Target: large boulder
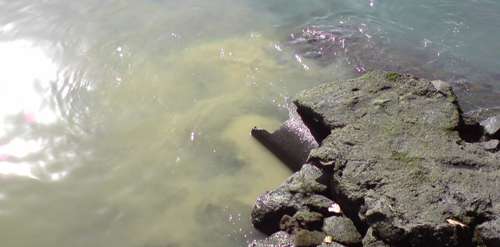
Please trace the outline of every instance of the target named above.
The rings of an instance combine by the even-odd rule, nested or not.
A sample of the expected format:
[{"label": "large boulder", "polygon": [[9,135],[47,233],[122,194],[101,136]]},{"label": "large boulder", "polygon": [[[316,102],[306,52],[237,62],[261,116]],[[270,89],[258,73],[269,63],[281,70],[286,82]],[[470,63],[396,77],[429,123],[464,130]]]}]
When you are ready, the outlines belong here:
[{"label": "large boulder", "polygon": [[[480,233],[495,233],[499,222],[492,220],[499,215],[500,192],[500,157],[498,153],[485,150],[479,143],[469,143],[470,139],[463,139],[464,122],[453,91],[448,87],[435,87],[431,81],[389,72],[371,72],[357,79],[328,83],[306,91],[299,95],[295,102],[305,123],[317,133],[316,139],[323,139],[321,146],[310,153],[309,162],[331,172],[330,183],[332,189],[331,198],[338,202],[346,214],[362,232],[370,228],[374,237],[392,246],[471,246],[475,228],[479,225]],[[489,246],[497,242],[488,240],[484,243]],[[283,199],[291,201],[292,195],[288,194]]]}]

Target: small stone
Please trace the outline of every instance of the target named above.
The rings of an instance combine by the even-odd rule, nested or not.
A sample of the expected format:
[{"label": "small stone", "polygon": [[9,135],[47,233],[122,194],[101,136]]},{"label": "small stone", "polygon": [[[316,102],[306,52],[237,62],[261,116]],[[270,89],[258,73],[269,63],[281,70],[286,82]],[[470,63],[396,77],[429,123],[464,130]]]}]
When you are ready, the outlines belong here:
[{"label": "small stone", "polygon": [[492,140],[485,142],[481,143],[482,147],[486,150],[491,151],[493,151],[497,149],[500,143],[500,141],[498,140]]},{"label": "small stone", "polygon": [[432,83],[432,84],[438,92],[445,94],[447,94],[451,91],[451,87],[449,83],[441,80],[435,80],[430,82]]},{"label": "small stone", "polygon": [[280,222],[280,229],[289,233],[295,233],[299,228],[299,224],[295,218],[288,215],[284,215],[281,219]]},{"label": "small stone", "polygon": [[295,238],[295,242],[294,242],[296,247],[304,247],[317,246],[322,244],[325,237],[325,235],[323,232],[315,231],[301,230],[296,233]]},{"label": "small stone", "polygon": [[324,218],[322,214],[316,212],[304,211],[298,211],[293,217],[296,222],[298,222],[298,224],[301,228],[311,230],[321,230],[321,228],[323,224],[323,218]]},{"label": "small stone", "polygon": [[496,117],[491,117],[481,122],[480,125],[483,127],[487,134],[491,135],[495,135],[500,129],[500,116],[494,116]]},{"label": "small stone", "polygon": [[314,194],[310,195],[308,195],[300,199],[297,197],[303,204],[304,205],[311,210],[321,213],[326,215],[329,214],[328,209],[333,202],[333,201],[326,197],[322,195]]},{"label": "small stone", "polygon": [[332,236],[334,241],[338,242],[342,244],[351,245],[355,245],[360,244],[362,240],[362,236],[358,231],[353,222],[349,219],[345,217],[340,217],[335,216],[324,219],[323,231],[328,235]]}]

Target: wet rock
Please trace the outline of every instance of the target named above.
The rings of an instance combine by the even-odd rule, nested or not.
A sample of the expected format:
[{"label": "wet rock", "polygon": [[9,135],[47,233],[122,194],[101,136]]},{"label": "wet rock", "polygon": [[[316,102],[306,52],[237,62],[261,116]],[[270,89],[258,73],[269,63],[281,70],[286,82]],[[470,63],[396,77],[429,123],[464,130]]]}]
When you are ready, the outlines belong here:
[{"label": "wet rock", "polygon": [[431,81],[436,90],[444,94],[450,94],[452,91],[451,85],[447,82],[440,80],[433,80],[435,81]]},{"label": "wet rock", "polygon": [[296,247],[314,247],[318,245],[322,244],[325,237],[325,233],[318,231],[301,230],[296,233],[294,243]]},{"label": "wet rock", "polygon": [[498,133],[500,129],[500,116],[493,116],[495,117],[491,117],[481,122],[480,124],[484,129],[487,134],[492,136]]},{"label": "wet rock", "polygon": [[284,215],[293,215],[298,211],[309,211],[322,212],[327,211],[328,206],[334,202],[321,194],[326,193],[327,187],[317,181],[323,176],[323,172],[318,168],[309,164],[304,164],[300,171],[295,173],[276,189],[265,193],[258,198],[253,208],[251,216],[252,222],[255,227],[266,234],[271,234],[279,230],[281,220]]},{"label": "wet rock", "polygon": [[[470,125],[479,125],[479,123],[489,118],[494,117],[498,115],[500,115],[500,108],[496,107],[498,108],[482,108],[475,110],[463,113],[463,117],[465,124]],[[481,125],[480,128],[482,128]]]},{"label": "wet rock", "polygon": [[319,213],[315,212],[305,211],[298,211],[293,217],[298,223],[300,227],[300,228],[304,229],[313,230],[321,230],[321,229],[323,225],[323,215]]},{"label": "wet rock", "polygon": [[300,210],[293,216],[285,215],[281,218],[280,223],[280,229],[287,232],[292,233],[296,233],[299,229],[314,230],[321,230],[323,223],[323,215],[319,213],[302,210]]},{"label": "wet rock", "polygon": [[369,228],[362,241],[362,243],[363,247],[389,247],[389,245],[388,245],[382,241],[377,239],[374,235],[373,233],[373,229],[371,228]]},{"label": "wet rock", "polygon": [[324,223],[323,230],[327,235],[332,236],[334,241],[342,244],[349,245],[358,245],[362,242],[362,237],[353,223],[349,218],[343,217],[334,216],[325,219]]},{"label": "wet rock", "polygon": [[249,247],[293,247],[294,243],[294,237],[291,235],[285,232],[278,232],[263,240],[254,241],[247,246]]},{"label": "wet rock", "polygon": [[309,130],[302,121],[299,115],[297,114],[295,106],[289,106],[289,119],[277,130],[270,134],[267,130],[256,128],[258,127],[253,128],[251,132],[252,136],[258,140],[258,141],[275,155],[293,171],[297,171],[305,163],[310,152],[313,148],[317,148],[319,145],[313,137]]},{"label": "wet rock", "polygon": [[498,149],[500,142],[499,140],[492,140],[485,142],[481,143],[482,146],[485,150],[490,151],[494,151]]},{"label": "wet rock", "polygon": [[476,237],[476,241],[477,241],[479,246],[494,247],[500,246],[500,218],[495,219],[497,220],[491,220],[493,221],[486,222],[478,226],[475,233]]},{"label": "wet rock", "polygon": [[[392,246],[466,246],[470,245],[475,226],[487,221],[500,214],[498,184],[500,177],[500,154],[486,151],[479,143],[469,143],[462,138],[459,129],[463,123],[456,97],[452,92],[445,94],[438,90],[432,82],[407,75],[394,76],[384,72],[372,72],[356,79],[328,83],[304,92],[295,101],[299,113],[306,112],[303,118],[314,116],[315,126],[328,130],[320,147],[311,151],[309,162],[322,166],[327,165],[333,170],[330,179],[332,196],[362,233],[371,227],[375,237]],[[466,227],[448,223],[449,218],[463,223]],[[384,99],[384,104],[372,104],[379,99]]]},{"label": "wet rock", "polygon": [[297,220],[293,217],[288,215],[285,215],[281,218],[280,223],[280,230],[285,231],[292,234],[296,233],[300,228],[299,229],[299,224]]}]

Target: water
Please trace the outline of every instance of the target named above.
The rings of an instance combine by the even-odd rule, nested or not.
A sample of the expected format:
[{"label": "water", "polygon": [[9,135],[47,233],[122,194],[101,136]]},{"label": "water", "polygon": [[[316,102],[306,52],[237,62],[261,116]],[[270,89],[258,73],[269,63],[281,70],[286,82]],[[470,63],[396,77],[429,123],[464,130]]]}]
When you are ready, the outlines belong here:
[{"label": "water", "polygon": [[[261,237],[249,224],[249,211],[257,195],[279,184],[291,173],[248,135],[253,126],[276,128],[287,116],[286,106],[297,92],[326,81],[351,77],[355,75],[349,66],[334,64],[325,65],[296,55],[294,48],[287,42],[290,34],[310,25],[334,25],[340,22],[363,28],[375,39],[382,40],[383,50],[404,47],[408,54],[427,54],[415,63],[441,59],[451,73],[467,69],[473,78],[497,78],[500,67],[500,2],[491,0],[402,1],[352,0],[292,1],[204,0],[88,0],[76,1],[54,0],[0,0],[0,236],[3,246],[119,246],[142,247],[213,246],[245,246],[247,241]],[[500,82],[493,80],[480,80],[474,84],[494,93],[500,91]],[[469,103],[471,109],[498,106],[496,97],[486,101]],[[472,94],[469,99],[485,97]]]}]

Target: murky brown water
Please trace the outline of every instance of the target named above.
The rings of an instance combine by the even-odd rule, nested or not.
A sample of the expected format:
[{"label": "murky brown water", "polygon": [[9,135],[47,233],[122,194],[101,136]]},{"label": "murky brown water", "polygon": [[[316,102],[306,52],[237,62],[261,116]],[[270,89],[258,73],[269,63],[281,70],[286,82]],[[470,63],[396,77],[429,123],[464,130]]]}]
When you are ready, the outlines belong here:
[{"label": "murky brown water", "polygon": [[[214,246],[245,246],[246,241],[259,237],[249,223],[249,211],[258,194],[281,183],[290,172],[248,135],[253,126],[276,128],[287,116],[286,105],[297,92],[325,81],[352,76],[350,68],[336,64],[321,66],[310,60],[296,56],[286,42],[288,34],[312,22],[347,16],[389,21],[396,17],[383,16],[394,8],[375,1],[313,1],[307,4],[300,1],[192,0],[103,0],[66,1],[0,0],[0,237],[5,247],[28,246],[129,246],[133,247]],[[422,35],[444,47],[456,41],[440,42],[439,36],[421,31]],[[490,56],[483,56],[483,62],[490,70],[499,64]],[[459,57],[470,53],[470,47],[451,51]],[[473,45],[466,35],[454,37],[465,45]],[[388,26],[393,32],[407,30],[400,25]],[[499,44],[482,39],[493,50]],[[469,25],[469,18],[458,22],[459,27]],[[452,14],[460,12],[452,6],[445,6]],[[486,15],[477,22],[498,18]],[[424,30],[420,22],[413,29]],[[403,5],[408,8],[414,3],[409,1]],[[475,30],[476,37],[483,37],[481,32]],[[471,61],[480,59],[471,54]]]}]

